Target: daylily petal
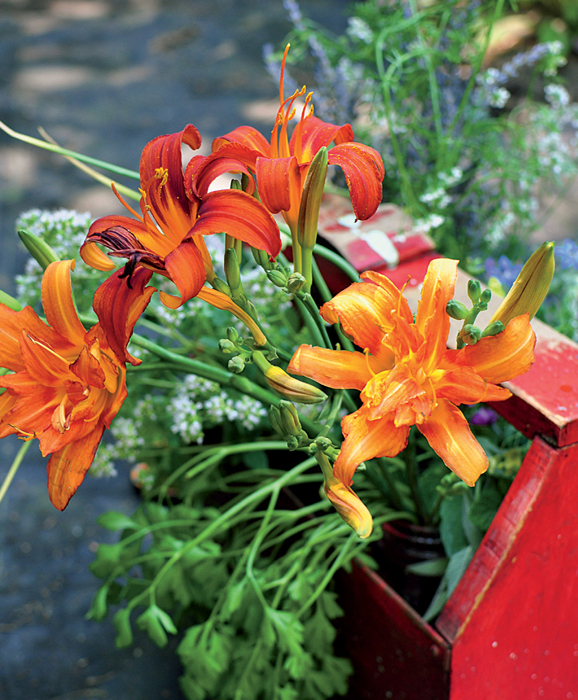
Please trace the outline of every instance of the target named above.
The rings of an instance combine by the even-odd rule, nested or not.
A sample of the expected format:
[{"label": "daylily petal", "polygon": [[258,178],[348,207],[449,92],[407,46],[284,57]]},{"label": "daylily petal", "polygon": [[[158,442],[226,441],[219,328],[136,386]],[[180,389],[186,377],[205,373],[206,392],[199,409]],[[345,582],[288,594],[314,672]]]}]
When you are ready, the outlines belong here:
[{"label": "daylily petal", "polygon": [[188,164],[184,175],[187,192],[192,191],[195,196],[202,199],[209,190],[210,185],[218,176],[228,173],[242,172],[249,177],[249,183],[248,194],[254,194],[255,184],[252,174],[255,170],[255,163],[260,153],[238,144],[225,144],[216,152],[209,156],[195,156]]},{"label": "daylily petal", "polygon": [[[90,243],[97,243],[102,245],[118,256],[128,256],[134,251],[154,250],[158,253],[165,254],[174,248],[174,244],[157,232],[153,235],[142,220],[137,220],[126,216],[116,215],[109,215],[98,219],[91,225],[85,242],[81,248],[81,256],[87,264],[94,266],[92,262],[86,259],[87,256],[95,256]],[[89,248],[88,252],[83,252],[85,247]],[[107,259],[109,264],[112,262]]]},{"label": "daylily petal", "polygon": [[391,371],[378,374],[369,381],[362,393],[361,397],[367,410],[367,415],[370,420],[376,420],[394,412],[402,405],[407,403],[425,393],[423,388],[417,384],[406,365],[401,364],[395,366]]},{"label": "daylily petal", "polygon": [[471,366],[484,380],[497,384],[514,378],[528,371],[534,360],[535,335],[531,327],[528,313],[513,319],[509,322],[504,331],[494,336],[482,338],[478,343],[453,352],[456,364]]},{"label": "daylily petal", "polygon": [[80,321],[73,301],[70,274],[76,265],[74,260],[58,262],[52,262],[45,270],[42,281],[42,302],[47,321],[51,327],[74,344],[83,345],[86,334],[86,330]]},{"label": "daylily petal", "polygon": [[441,258],[437,258],[430,263],[424,281],[416,315],[415,326],[426,341],[423,350],[424,370],[428,373],[433,368],[437,366],[446,349],[450,326],[450,318],[446,311],[447,302],[453,298],[457,274],[458,261]]},{"label": "daylily petal", "polygon": [[57,386],[61,385],[64,379],[74,379],[74,375],[70,371],[69,366],[69,362],[45,345],[36,341],[23,330],[20,342],[20,348],[28,376],[38,384],[45,386]]},{"label": "daylily petal", "polygon": [[394,457],[406,447],[410,427],[404,426],[398,428],[394,426],[393,414],[376,420],[369,420],[367,408],[363,407],[352,414],[345,416],[342,421],[342,430],[345,437],[340,453],[334,465],[334,476],[347,486],[351,485],[353,475],[358,465],[363,461],[378,457]]},{"label": "daylily petal", "polygon": [[357,219],[366,220],[374,214],[382,200],[382,184],[385,174],[381,158],[376,150],[359,143],[349,142],[332,147],[328,154],[328,164],[338,165],[344,172],[354,212]]},{"label": "daylily petal", "polygon": [[361,279],[365,281],[367,280],[381,288],[385,294],[390,300],[391,308],[395,308],[400,317],[410,323],[414,320],[412,312],[406,299],[400,291],[388,277],[375,271],[367,270],[360,275]]},{"label": "daylily petal", "polygon": [[52,455],[47,466],[48,488],[50,500],[57,509],[63,511],[79,486],[82,482],[87,471],[92,463],[104,431],[104,426],[99,424],[87,436],[68,445]]},{"label": "daylily petal", "polygon": [[273,218],[261,203],[243,191],[233,190],[219,190],[207,194],[202,203],[198,213],[198,218],[190,233],[192,235],[206,235],[223,232],[254,247],[267,252],[270,256],[274,257],[278,255],[281,249],[281,241],[278,227]]},{"label": "daylily petal", "polygon": [[465,418],[459,409],[443,398],[438,404],[427,421],[417,426],[421,433],[425,436],[433,450],[437,453],[446,465],[450,469],[469,486],[473,486],[480,475],[488,469],[488,459],[480,445],[474,437]]},{"label": "daylily petal", "polygon": [[52,413],[61,400],[54,389],[50,387],[44,387],[34,384],[31,391],[19,394],[18,400],[2,419],[2,428],[0,428],[0,438],[18,431],[32,435],[39,433],[50,426]]},{"label": "daylily petal", "polygon": [[464,366],[455,370],[443,372],[441,378],[435,380],[435,392],[438,399],[444,398],[449,400],[456,405],[505,400],[511,396],[511,392],[486,381],[470,367]]},{"label": "daylily petal", "polygon": [[287,368],[287,372],[310,378],[327,387],[338,389],[353,389],[362,390],[375,372],[371,367],[376,365],[375,359],[358,351],[352,352],[343,350],[339,351],[305,345],[301,345],[296,350]]},{"label": "daylily petal", "polygon": [[267,338],[251,316],[242,309],[229,297],[225,294],[214,289],[206,286],[202,287],[197,296],[216,308],[228,311],[232,313],[244,323],[251,332],[256,346],[261,347],[267,344]]},{"label": "daylily petal", "polygon": [[194,238],[189,238],[168,255],[165,261],[166,271],[180,292],[180,299],[161,291],[160,296],[162,302],[170,308],[177,308],[198,294],[206,279],[206,274],[201,253],[197,247]]},{"label": "daylily petal", "polygon": [[134,357],[126,350],[136,322],[150,301],[152,294],[157,290],[153,287],[146,287],[152,275],[150,271],[138,267],[133,273],[130,279],[130,287],[126,279],[122,279],[123,271],[119,270],[105,281],[96,291],[93,302],[93,307],[110,347],[120,362],[129,362],[135,366],[142,362]]},{"label": "daylily petal", "polygon": [[[354,133],[350,124],[339,126],[325,122],[314,116],[303,118],[301,128],[294,131],[289,144],[290,153],[295,154],[300,163],[309,163],[320,149],[329,145],[334,141],[336,144],[353,141]],[[301,143],[296,143],[299,138]]]},{"label": "daylily petal", "polygon": [[299,206],[301,194],[301,182],[298,161],[292,157],[272,159],[262,158],[257,159],[256,168],[259,195],[266,209],[272,213],[287,212]]},{"label": "daylily petal", "polygon": [[222,146],[229,143],[233,143],[241,145],[251,150],[257,151],[265,157],[270,157],[270,145],[266,138],[255,128],[248,126],[241,126],[216,139],[212,143],[212,151],[214,152]]}]

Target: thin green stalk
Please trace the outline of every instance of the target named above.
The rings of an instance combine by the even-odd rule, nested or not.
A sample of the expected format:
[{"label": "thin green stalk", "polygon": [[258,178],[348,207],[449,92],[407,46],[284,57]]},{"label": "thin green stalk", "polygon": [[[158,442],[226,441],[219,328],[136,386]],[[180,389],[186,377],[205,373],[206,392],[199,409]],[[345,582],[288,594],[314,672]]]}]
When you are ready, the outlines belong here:
[{"label": "thin green stalk", "polygon": [[299,293],[295,295],[300,297],[305,305],[305,307],[319,329],[326,347],[328,348],[332,348],[332,344],[327,332],[324,319],[319,315],[319,309],[315,303],[312,296],[308,293],[303,294]]},{"label": "thin green stalk", "polygon": [[359,272],[348,262],[340,255],[320,244],[316,244],[313,249],[314,253],[330,261],[331,262],[342,271],[354,282],[359,282],[360,280]]},{"label": "thin green stalk", "polygon": [[[323,276],[315,259],[313,257],[312,262],[312,269],[313,279],[323,301],[327,302],[331,300],[333,296]],[[334,324],[335,331],[339,338],[342,347],[347,350],[354,351],[354,344],[345,336],[339,324]]]},{"label": "thin green stalk", "polygon": [[0,488],[0,502],[2,501],[19,468],[22,462],[24,457],[30,446],[32,441],[28,439],[20,448],[10,467],[8,472]]},{"label": "thin green stalk", "polygon": [[300,297],[294,294],[294,300],[302,319],[306,326],[315,344],[321,347],[326,347],[324,340],[316,320],[312,318],[305,304]]},{"label": "thin green stalk", "polygon": [[0,120],[0,128],[10,136],[16,139],[36,146],[49,151],[65,156],[76,158],[76,159],[115,173],[122,176],[140,181],[140,176],[138,172],[120,167],[70,150],[20,133],[13,130]]},{"label": "thin green stalk", "polygon": [[407,446],[402,455],[405,465],[407,481],[415,504],[418,518],[421,523],[427,523],[427,516],[419,489],[417,477],[417,472],[415,440],[414,431],[410,429],[410,432]]},{"label": "thin green stalk", "polygon": [[[379,458],[375,460],[380,465],[380,473],[383,477],[389,491],[393,506],[398,510],[402,511],[406,509],[403,499],[397,487],[397,485],[389,472],[388,466],[383,458]],[[370,480],[373,480],[370,474],[369,469],[367,475]]]}]

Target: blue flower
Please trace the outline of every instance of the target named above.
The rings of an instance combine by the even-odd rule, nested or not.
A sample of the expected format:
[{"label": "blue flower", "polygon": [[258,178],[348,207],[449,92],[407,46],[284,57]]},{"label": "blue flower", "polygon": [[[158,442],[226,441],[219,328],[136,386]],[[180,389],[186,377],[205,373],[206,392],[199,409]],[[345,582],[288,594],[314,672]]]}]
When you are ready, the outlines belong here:
[{"label": "blue flower", "polygon": [[570,239],[566,239],[561,243],[556,245],[555,252],[556,257],[561,269],[566,269],[571,268],[578,269],[578,244]]},{"label": "blue flower", "polygon": [[492,277],[496,278],[505,290],[508,290],[516,279],[522,268],[522,263],[512,263],[505,255],[501,255],[497,261],[492,258],[486,259],[485,264],[486,274],[488,278]]}]

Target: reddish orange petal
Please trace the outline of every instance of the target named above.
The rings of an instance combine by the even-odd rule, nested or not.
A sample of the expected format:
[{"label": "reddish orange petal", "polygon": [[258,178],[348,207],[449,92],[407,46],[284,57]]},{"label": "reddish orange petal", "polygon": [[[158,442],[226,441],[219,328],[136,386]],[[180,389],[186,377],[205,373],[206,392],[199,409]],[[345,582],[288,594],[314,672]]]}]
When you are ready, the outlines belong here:
[{"label": "reddish orange petal", "polygon": [[290,373],[308,377],[325,386],[337,389],[356,389],[361,391],[374,374],[370,366],[375,365],[375,359],[359,352],[339,351],[305,345],[300,345],[294,354],[286,371]]},{"label": "reddish orange petal", "polygon": [[39,385],[55,387],[61,385],[65,379],[74,379],[74,375],[70,371],[68,361],[43,344],[34,340],[25,330],[22,333],[20,344],[22,356],[26,368],[26,372],[31,379]]},{"label": "reddish orange petal", "polygon": [[214,152],[224,145],[230,143],[238,144],[252,150],[257,151],[262,155],[266,157],[270,157],[270,145],[266,138],[255,128],[248,126],[241,126],[216,139],[212,143],[212,151]]},{"label": "reddish orange petal", "polygon": [[123,270],[118,271],[107,279],[96,291],[93,302],[93,308],[99,320],[98,326],[102,328],[108,343],[119,361],[123,363],[128,362],[136,366],[142,362],[134,357],[127,352],[127,346],[133,331],[136,322],[148,304],[155,288],[146,286],[152,275],[150,271],[137,267],[130,278],[130,287],[127,280],[121,278]]},{"label": "reddish orange petal", "polygon": [[[15,428],[29,434],[34,435],[39,433],[51,426],[51,417],[55,409],[60,402],[60,398],[54,388],[38,386],[37,382],[29,381],[25,374],[18,388],[18,398],[11,410],[4,415],[0,432],[0,438],[13,433]],[[13,390],[11,386],[17,383],[16,375],[13,375],[8,383],[8,378],[3,378],[2,384],[9,386],[9,391]]]},{"label": "reddish orange petal", "polygon": [[398,428],[394,425],[393,414],[376,420],[368,420],[368,409],[363,407],[354,413],[344,417],[342,421],[342,428],[345,439],[334,467],[334,476],[347,486],[351,485],[353,475],[358,465],[363,461],[378,457],[394,457],[406,447],[410,427],[404,426]]},{"label": "reddish orange petal", "polygon": [[68,445],[52,455],[47,465],[48,489],[50,500],[57,509],[63,511],[81,483],[93,460],[104,431],[104,425],[98,424],[87,436]]},{"label": "reddish orange petal", "polygon": [[375,420],[397,411],[400,407],[425,393],[423,387],[419,386],[406,365],[402,364],[396,366],[389,372],[384,372],[375,376],[367,385],[361,396],[367,410],[369,420]]},{"label": "reddish orange petal", "polygon": [[185,172],[185,186],[188,192],[192,191],[194,195],[202,199],[209,190],[210,185],[218,176],[228,173],[245,173],[249,178],[248,194],[254,194],[255,184],[252,174],[255,170],[255,160],[261,154],[238,144],[225,144],[220,149],[209,156],[197,156],[190,161]]},{"label": "reddish orange petal", "polygon": [[360,275],[361,279],[372,283],[380,287],[389,301],[391,308],[396,308],[399,316],[409,323],[413,323],[414,318],[412,312],[406,299],[401,292],[389,278],[375,271],[368,270]]},{"label": "reddish orange petal", "polygon": [[488,469],[488,459],[482,448],[473,435],[465,418],[459,409],[443,398],[438,404],[427,421],[417,426],[421,433],[425,436],[433,450],[437,453],[446,465],[450,469],[469,486],[473,486],[480,475]]},{"label": "reddish orange petal", "polygon": [[385,174],[381,157],[374,149],[359,143],[350,142],[332,147],[328,154],[328,164],[338,165],[344,172],[354,212],[357,219],[366,220],[374,214],[382,199],[382,184]]},{"label": "reddish orange petal", "polygon": [[83,345],[85,339],[86,331],[79,319],[73,302],[70,273],[75,268],[75,260],[70,260],[59,262],[53,262],[45,270],[42,281],[42,300],[44,312],[49,325],[75,345]]},{"label": "reddish orange petal", "polygon": [[534,360],[535,335],[531,327],[528,314],[511,319],[504,331],[495,336],[483,338],[476,344],[455,352],[454,356],[457,364],[470,366],[486,381],[497,384],[514,378],[528,371]]},{"label": "reddish orange petal", "polygon": [[[312,116],[304,119],[299,130],[296,129],[293,134],[289,146],[290,152],[298,157],[300,163],[309,163],[321,148],[335,142],[336,144],[353,141],[354,135],[351,125],[347,124],[340,126],[334,125],[323,121],[316,117]],[[298,143],[299,137],[301,141],[300,147]]]},{"label": "reddish orange petal", "polygon": [[290,211],[292,207],[298,207],[301,196],[301,182],[298,161],[292,155],[291,157],[274,159],[261,157],[257,159],[256,168],[259,195],[268,212],[275,213]]},{"label": "reddish orange petal", "polygon": [[281,241],[278,227],[271,215],[260,202],[245,192],[234,190],[222,190],[208,193],[203,200],[198,213],[198,219],[190,233],[197,235],[205,235],[223,232],[254,247],[267,252],[270,256],[274,257],[278,255],[281,249]]},{"label": "reddish orange petal", "polygon": [[171,308],[177,308],[198,294],[206,279],[206,274],[201,253],[197,247],[193,238],[188,238],[165,259],[165,265],[167,272],[179,291],[180,298],[161,292],[160,297],[164,304]]}]

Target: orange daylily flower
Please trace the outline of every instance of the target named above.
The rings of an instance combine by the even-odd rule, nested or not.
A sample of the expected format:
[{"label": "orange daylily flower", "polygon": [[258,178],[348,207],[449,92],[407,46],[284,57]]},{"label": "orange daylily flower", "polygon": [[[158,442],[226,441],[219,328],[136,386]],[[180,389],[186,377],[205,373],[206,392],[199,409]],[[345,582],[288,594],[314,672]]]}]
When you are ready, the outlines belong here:
[{"label": "orange daylily flower", "polygon": [[488,466],[488,459],[472,433],[458,405],[507,399],[511,395],[508,390],[496,385],[526,372],[533,362],[535,338],[527,313],[512,319],[501,334],[483,338],[476,344],[456,350],[446,348],[451,321],[446,312],[447,302],[453,297],[457,273],[457,260],[437,259],[428,268],[415,320],[403,295],[388,278],[375,272],[364,272],[362,282],[353,284],[324,305],[320,311],[324,319],[332,323],[339,321],[363,352],[337,351],[303,345],[298,348],[288,367],[289,372],[309,377],[328,387],[361,390],[362,407],[342,420],[342,429],[345,437],[340,454],[334,466],[334,476],[346,486],[350,486],[354,472],[362,461],[377,457],[394,457],[406,447],[411,425],[416,425],[445,464],[471,487]]},{"label": "orange daylily flower", "polygon": [[312,92],[306,96],[303,111],[289,139],[288,126],[295,114],[294,101],[305,94],[305,87],[285,99],[283,91],[284,69],[289,46],[287,46],[283,57],[280,81],[280,105],[270,143],[259,131],[249,126],[242,126],[214,140],[212,146],[213,153],[207,157],[198,156],[194,165],[195,181],[192,186],[197,196],[203,197],[210,182],[217,176],[229,172],[243,172],[251,177],[249,193],[255,190],[252,175],[256,176],[260,199],[271,213],[281,212],[293,235],[297,232],[299,211],[304,184],[312,160],[320,149],[335,144],[328,152],[328,163],[340,166],[345,174],[356,218],[364,220],[372,216],[381,202],[383,180],[385,173],[381,156],[373,148],[353,141],[354,135],[351,125],[337,126],[323,121],[313,116],[313,109],[310,104]]},{"label": "orange daylily flower", "polygon": [[133,276],[131,289],[123,284],[124,292],[119,293],[116,283],[117,273],[101,286],[95,294],[94,307],[100,321],[87,332],[77,316],[72,297],[70,273],[75,261],[52,262],[45,271],[42,283],[42,300],[47,323],[43,322],[29,306],[17,312],[0,303],[0,365],[14,373],[0,377],[0,386],[6,389],[0,396],[0,439],[14,433],[24,439],[38,438],[43,456],[51,455],[47,468],[49,498],[56,508],[63,510],[79,486],[92,462],[105,429],[109,427],[126,397],[126,363],[141,364],[126,349],[135,323],[148,304],[155,288],[145,287],[151,276],[150,271],[140,270]]},{"label": "orange daylily flower", "polygon": [[[202,236],[223,232],[254,247],[266,251],[272,258],[280,252],[281,244],[278,228],[270,213],[254,198],[244,192],[233,190],[222,190],[208,193],[206,189],[201,200],[192,190],[195,158],[187,166],[188,174],[183,174],[181,148],[183,143],[197,150],[202,142],[199,132],[193,125],[189,125],[182,131],[174,134],[157,137],[145,146],[140,161],[141,194],[140,215],[121,199],[135,218],[113,215],[100,218],[92,224],[85,242],[81,248],[81,256],[88,265],[106,271],[114,269],[114,264],[95,244],[99,244],[109,249],[109,255],[128,258],[124,276],[130,277],[138,266],[172,279],[180,294],[179,298],[161,291],[161,298],[165,305],[176,308],[200,292],[207,278],[214,278],[211,260]],[[185,187],[185,179],[191,184]],[[207,190],[211,182],[206,180]]]}]

